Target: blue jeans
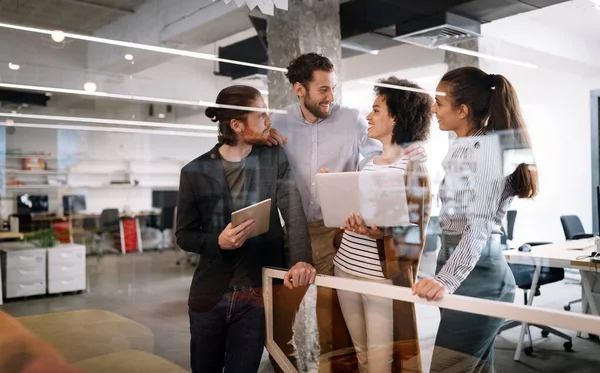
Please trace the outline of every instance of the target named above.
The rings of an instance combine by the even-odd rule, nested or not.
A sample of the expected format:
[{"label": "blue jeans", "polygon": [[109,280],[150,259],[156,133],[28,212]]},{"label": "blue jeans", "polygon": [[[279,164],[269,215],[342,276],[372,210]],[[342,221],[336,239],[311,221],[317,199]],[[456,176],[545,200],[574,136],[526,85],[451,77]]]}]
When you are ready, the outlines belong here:
[{"label": "blue jeans", "polygon": [[190,350],[191,356],[191,368],[193,373],[222,373],[224,368],[224,373],[256,373],[259,367],[265,343],[266,331],[264,307],[261,289],[250,289],[246,287],[235,287],[225,294],[217,304],[211,310],[204,312],[197,312],[189,310],[191,338]]}]

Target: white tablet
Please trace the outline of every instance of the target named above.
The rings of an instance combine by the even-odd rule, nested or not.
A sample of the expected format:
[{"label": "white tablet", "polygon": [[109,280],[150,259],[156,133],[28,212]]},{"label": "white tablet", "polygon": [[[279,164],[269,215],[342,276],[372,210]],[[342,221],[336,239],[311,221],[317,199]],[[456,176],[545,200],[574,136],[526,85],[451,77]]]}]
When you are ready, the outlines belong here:
[{"label": "white tablet", "polygon": [[371,172],[322,173],[316,175],[317,193],[321,206],[325,227],[338,227],[345,226],[345,218],[352,213],[361,213],[367,226],[374,224],[379,227],[406,227],[416,225],[410,223],[404,178],[405,171],[391,169]]},{"label": "white tablet", "polygon": [[253,219],[255,222],[255,227],[246,239],[251,238],[269,231],[271,203],[271,199],[267,199],[239,210],[232,213],[231,217],[232,227],[236,227],[249,219]]}]

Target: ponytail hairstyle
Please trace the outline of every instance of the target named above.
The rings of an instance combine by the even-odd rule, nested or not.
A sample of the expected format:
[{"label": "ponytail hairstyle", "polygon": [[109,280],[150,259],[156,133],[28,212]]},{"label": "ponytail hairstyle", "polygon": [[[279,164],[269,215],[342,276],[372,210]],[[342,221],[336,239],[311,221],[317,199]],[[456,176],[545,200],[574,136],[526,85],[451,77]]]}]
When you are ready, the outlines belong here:
[{"label": "ponytail hairstyle", "polygon": [[[531,142],[520,109],[518,97],[511,83],[503,75],[489,74],[475,67],[463,67],[449,71],[445,74],[441,81],[450,85],[449,99],[454,108],[465,105],[469,108],[469,121],[473,124],[475,129],[486,132],[505,131],[512,136],[513,142],[523,148],[531,148]],[[536,164],[521,163],[508,178],[513,189],[514,195],[520,198],[533,198],[538,192],[538,180]]]},{"label": "ponytail hairstyle", "polygon": [[248,111],[244,110],[229,108],[225,106],[231,106],[252,107],[257,98],[261,96],[260,92],[254,87],[243,85],[232,85],[221,90],[216,99],[216,103],[226,107],[209,107],[205,109],[205,114],[211,121],[219,123],[218,142],[225,145],[236,145],[237,139],[236,134],[231,127],[231,121],[235,119],[242,121],[246,121],[248,115]]}]

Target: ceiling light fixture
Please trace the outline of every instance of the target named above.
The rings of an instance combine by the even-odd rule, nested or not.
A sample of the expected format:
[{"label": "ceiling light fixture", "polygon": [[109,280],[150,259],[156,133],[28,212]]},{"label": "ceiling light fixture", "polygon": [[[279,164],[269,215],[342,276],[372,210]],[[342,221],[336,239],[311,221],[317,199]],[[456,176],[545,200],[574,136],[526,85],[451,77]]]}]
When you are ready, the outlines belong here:
[{"label": "ceiling light fixture", "polygon": [[8,65],[9,69],[14,70],[18,70],[20,69],[20,65],[12,63],[13,62],[9,62]]},{"label": "ceiling light fixture", "polygon": [[29,114],[17,113],[4,113],[0,112],[0,117],[29,119],[38,120],[49,120],[63,122],[91,123],[98,124],[108,124],[128,126],[155,127],[166,128],[164,127],[192,130],[203,130],[216,131],[219,129],[215,126],[201,125],[157,122],[137,121],[127,120],[109,119],[86,117],[56,116],[50,115]]},{"label": "ceiling light fixture", "polygon": [[446,96],[446,92],[440,92],[433,90],[420,89],[416,88],[398,85],[381,83],[377,82],[373,82],[362,80],[359,81],[359,83],[362,84],[380,87],[387,88],[402,90],[413,92],[421,93],[432,94],[439,96]]},{"label": "ceiling light fixture", "polygon": [[163,119],[167,116],[163,113],[159,113],[158,116],[159,119]]},{"label": "ceiling light fixture", "polygon": [[50,35],[56,42],[55,34],[73,39],[112,45],[120,46],[132,49],[144,50],[180,56],[208,60],[238,65],[265,69],[274,71],[287,72],[287,69],[283,68],[246,62],[220,58],[214,55],[192,51],[163,47],[111,39],[71,33],[37,28],[4,23],[0,23],[0,28],[4,28]]},{"label": "ceiling light fixture", "polygon": [[65,39],[65,34],[63,31],[59,30],[55,30],[50,32],[51,39],[56,42],[59,43],[63,42]]},{"label": "ceiling light fixture", "polygon": [[445,45],[441,45],[437,48],[444,50],[457,53],[468,55],[480,58],[492,60],[496,61],[515,65],[519,66],[533,69],[537,69],[538,67],[537,65],[530,63],[519,61],[501,57],[494,56],[466,49],[452,46]]},{"label": "ceiling light fixture", "polygon": [[375,49],[371,49],[363,47],[354,43],[342,42],[340,47],[355,51],[368,54],[377,55],[379,54],[379,50]]},{"label": "ceiling light fixture", "polygon": [[86,92],[96,92],[97,88],[97,87],[96,83],[92,82],[86,82],[83,87]]},{"label": "ceiling light fixture", "polygon": [[124,58],[129,61],[132,61],[134,58],[132,54],[125,54]]},{"label": "ceiling light fixture", "polygon": [[45,124],[23,123],[16,123],[12,126],[17,127],[29,128],[48,129],[81,130],[82,131],[110,132],[143,134],[150,135],[161,135],[176,136],[195,137],[216,138],[216,134],[196,132],[171,131],[167,130],[149,130],[130,128],[95,126],[88,126]]},{"label": "ceiling light fixture", "polygon": [[[117,99],[126,100],[146,102],[162,103],[169,104],[187,106],[195,106],[227,108],[239,110],[261,112],[265,111],[264,109],[253,107],[249,107],[229,105],[223,105],[212,102],[171,99],[145,96],[119,94],[103,92],[89,92],[82,90],[50,87],[5,83],[0,83],[0,87],[26,90],[81,95],[96,97]],[[267,109],[268,113],[287,114],[287,110],[273,109]]]}]

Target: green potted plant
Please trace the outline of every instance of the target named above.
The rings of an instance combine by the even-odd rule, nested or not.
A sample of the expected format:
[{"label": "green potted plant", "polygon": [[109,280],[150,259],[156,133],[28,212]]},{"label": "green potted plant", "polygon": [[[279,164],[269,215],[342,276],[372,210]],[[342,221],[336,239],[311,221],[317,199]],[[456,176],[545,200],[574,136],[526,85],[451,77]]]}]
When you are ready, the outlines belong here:
[{"label": "green potted plant", "polygon": [[30,242],[37,247],[50,248],[57,246],[60,242],[57,237],[57,233],[52,229],[44,229],[29,233],[24,236],[23,241]]}]

